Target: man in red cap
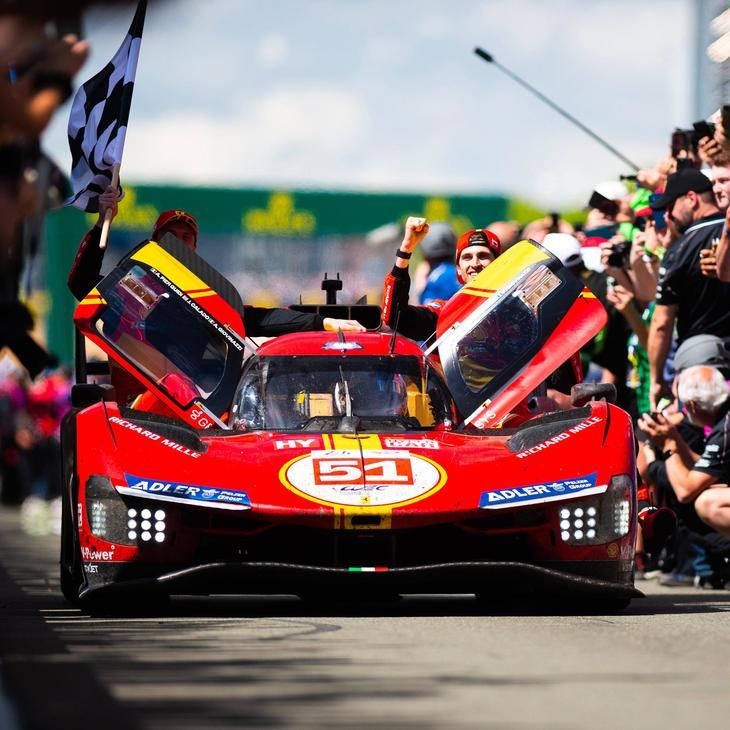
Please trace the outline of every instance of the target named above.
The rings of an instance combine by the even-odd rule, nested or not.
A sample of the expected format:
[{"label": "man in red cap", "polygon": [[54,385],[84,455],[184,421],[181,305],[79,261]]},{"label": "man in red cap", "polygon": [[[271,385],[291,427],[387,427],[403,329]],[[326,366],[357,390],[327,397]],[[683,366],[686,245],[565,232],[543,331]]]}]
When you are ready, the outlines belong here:
[{"label": "man in red cap", "polygon": [[[413,250],[422,242],[429,230],[429,225],[425,218],[409,217],[406,222],[404,237],[399,249],[396,253],[396,262],[391,272],[385,278],[382,311],[382,319],[384,323],[406,336],[419,341],[426,340],[435,333],[439,313],[446,302],[439,300],[435,300],[424,306],[413,306],[408,304],[410,285],[408,266]],[[462,285],[472,280],[501,253],[501,245],[498,236],[486,229],[473,229],[463,234],[458,240],[456,250],[456,270],[457,278]]]},{"label": "man in red cap", "polygon": [[[87,232],[80,245],[68,279],[68,285],[77,300],[81,300],[101,279],[101,268],[105,250],[99,247],[101,232],[106,212],[110,209],[112,221],[118,212],[119,193],[108,186],[106,191],[99,196],[99,212],[96,224]],[[192,251],[196,249],[199,230],[196,218],[182,210],[168,210],[160,214],[151,233],[151,240],[159,241],[165,234],[171,233]]]},{"label": "man in red cap", "polygon": [[[317,314],[297,312],[289,309],[246,306],[244,310],[244,324],[247,335],[254,336],[272,337],[287,333],[314,330],[341,331],[364,331],[364,327],[357,321],[321,317]],[[101,268],[105,249],[99,247],[101,231],[107,210],[111,210],[112,221],[118,211],[119,193],[110,187],[99,197],[99,215],[95,225],[82,240],[68,279],[69,288],[79,301],[101,280]],[[150,239],[158,242],[167,234],[171,234],[192,251],[196,250],[199,231],[198,223],[192,215],[182,210],[168,210],[160,214],[153,228]]]}]

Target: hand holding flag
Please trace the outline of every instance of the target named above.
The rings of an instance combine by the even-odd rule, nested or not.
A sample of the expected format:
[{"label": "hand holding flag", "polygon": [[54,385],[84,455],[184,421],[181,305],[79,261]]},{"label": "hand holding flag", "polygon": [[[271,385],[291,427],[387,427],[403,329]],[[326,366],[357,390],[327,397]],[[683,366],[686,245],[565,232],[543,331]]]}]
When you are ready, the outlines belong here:
[{"label": "hand holding flag", "polygon": [[[111,185],[115,190],[118,185],[119,169],[121,164],[147,4],[147,0],[140,0],[128,32],[118,51],[104,68],[80,87],[73,101],[68,128],[69,143],[72,155],[71,183],[74,194],[66,203],[87,212],[99,212],[99,196]],[[107,211],[100,243],[101,248],[105,248],[112,211]]]}]

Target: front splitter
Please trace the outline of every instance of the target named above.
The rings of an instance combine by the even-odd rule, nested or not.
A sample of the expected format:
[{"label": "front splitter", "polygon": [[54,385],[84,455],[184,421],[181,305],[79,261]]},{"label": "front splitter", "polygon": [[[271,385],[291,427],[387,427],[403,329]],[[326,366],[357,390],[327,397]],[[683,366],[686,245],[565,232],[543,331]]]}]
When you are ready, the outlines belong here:
[{"label": "front splitter", "polygon": [[151,590],[164,593],[205,595],[218,594],[300,594],[329,589],[387,591],[405,594],[427,593],[434,594],[452,594],[477,593],[481,595],[516,596],[529,594],[579,596],[599,596],[619,599],[643,597],[630,580],[630,573],[623,564],[604,561],[569,563],[570,573],[559,567],[507,561],[488,562],[457,562],[385,569],[354,569],[313,566],[275,562],[258,562],[244,563],[216,562],[172,570],[159,566],[158,574],[137,577],[133,565],[126,564],[117,569],[109,564],[100,567],[99,575],[80,592],[83,599],[106,596],[110,593]]}]

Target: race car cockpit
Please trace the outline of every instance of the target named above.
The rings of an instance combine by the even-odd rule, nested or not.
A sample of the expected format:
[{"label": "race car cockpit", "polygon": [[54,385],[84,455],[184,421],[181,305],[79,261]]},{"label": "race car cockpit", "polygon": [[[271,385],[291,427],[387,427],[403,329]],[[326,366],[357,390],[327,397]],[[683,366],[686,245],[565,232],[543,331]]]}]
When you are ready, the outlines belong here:
[{"label": "race car cockpit", "polygon": [[253,358],[243,375],[233,402],[231,424],[234,429],[257,430],[333,431],[340,432],[356,428],[360,431],[376,431],[386,427],[395,430],[418,430],[451,427],[454,417],[453,402],[440,376],[426,360],[412,356],[371,356],[343,357],[318,355],[290,357],[274,356]]}]

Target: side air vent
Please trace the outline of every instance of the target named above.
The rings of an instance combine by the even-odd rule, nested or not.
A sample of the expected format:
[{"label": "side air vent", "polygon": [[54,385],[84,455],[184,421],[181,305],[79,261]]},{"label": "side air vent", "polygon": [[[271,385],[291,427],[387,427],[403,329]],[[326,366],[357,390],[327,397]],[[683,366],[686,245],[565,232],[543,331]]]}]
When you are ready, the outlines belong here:
[{"label": "side air vent", "polygon": [[507,445],[510,450],[517,453],[527,450],[548,439],[553,438],[572,427],[576,426],[591,415],[590,407],[579,408],[548,415],[538,420],[528,422],[518,429],[507,441]]}]

